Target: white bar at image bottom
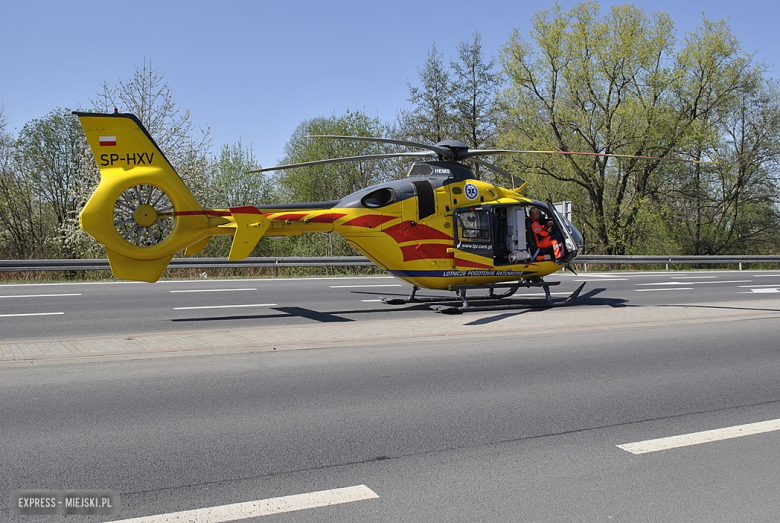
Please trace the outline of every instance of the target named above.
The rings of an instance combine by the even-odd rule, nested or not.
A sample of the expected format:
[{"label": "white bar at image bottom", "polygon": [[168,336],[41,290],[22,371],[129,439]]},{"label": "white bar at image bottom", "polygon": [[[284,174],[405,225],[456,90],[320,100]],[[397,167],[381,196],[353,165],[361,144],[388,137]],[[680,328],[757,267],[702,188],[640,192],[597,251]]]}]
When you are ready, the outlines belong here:
[{"label": "white bar at image bottom", "polygon": [[321,507],[378,498],[379,496],[365,485],[355,486],[246,502],[164,514],[122,520],[114,523],[171,523],[175,522],[208,523],[219,523]]},{"label": "white bar at image bottom", "polygon": [[616,446],[622,449],[637,455],[688,446],[747,436],[780,430],[780,419],[766,421],[736,426],[693,433],[625,444]]}]

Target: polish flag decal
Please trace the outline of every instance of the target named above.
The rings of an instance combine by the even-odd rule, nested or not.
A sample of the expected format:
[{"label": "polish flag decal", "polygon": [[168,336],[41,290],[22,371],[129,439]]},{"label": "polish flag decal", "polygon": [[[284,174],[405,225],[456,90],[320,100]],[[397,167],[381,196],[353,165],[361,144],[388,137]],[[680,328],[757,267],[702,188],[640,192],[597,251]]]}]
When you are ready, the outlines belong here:
[{"label": "polish flag decal", "polygon": [[99,139],[99,144],[101,147],[108,146],[115,146],[117,145],[116,136],[100,136]]}]

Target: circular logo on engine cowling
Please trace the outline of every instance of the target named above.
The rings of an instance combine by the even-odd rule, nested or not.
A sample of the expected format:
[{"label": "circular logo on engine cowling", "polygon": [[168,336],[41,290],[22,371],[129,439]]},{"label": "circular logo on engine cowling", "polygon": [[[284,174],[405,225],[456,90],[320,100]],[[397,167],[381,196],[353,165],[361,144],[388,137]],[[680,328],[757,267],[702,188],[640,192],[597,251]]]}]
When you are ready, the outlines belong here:
[{"label": "circular logo on engine cowling", "polygon": [[469,200],[474,200],[478,197],[479,193],[478,189],[475,185],[471,183],[467,183],[464,188],[464,192],[466,196]]}]

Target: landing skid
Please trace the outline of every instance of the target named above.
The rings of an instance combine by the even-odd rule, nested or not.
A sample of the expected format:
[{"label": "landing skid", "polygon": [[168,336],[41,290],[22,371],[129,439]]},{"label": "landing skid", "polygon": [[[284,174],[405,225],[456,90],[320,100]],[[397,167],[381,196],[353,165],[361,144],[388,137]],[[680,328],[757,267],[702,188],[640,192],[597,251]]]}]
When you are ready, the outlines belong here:
[{"label": "landing skid", "polygon": [[[433,310],[445,314],[459,314],[466,311],[491,311],[536,308],[545,308],[565,306],[572,304],[578,297],[585,284],[580,285],[573,293],[563,300],[553,300],[549,287],[560,284],[560,282],[547,282],[539,280],[498,284],[450,286],[449,290],[456,292],[456,297],[416,297],[419,287],[414,287],[409,297],[405,299],[397,298],[391,299],[383,298],[382,301],[390,305],[401,305],[413,303],[443,303],[461,300],[461,307],[445,305],[429,305]],[[491,300],[501,299],[512,296],[521,287],[542,287],[546,298],[544,302],[532,303],[512,303],[493,305],[471,305],[468,301]],[[473,289],[488,289],[488,296],[466,298],[466,292]],[[506,289],[505,293],[499,294],[495,293],[495,289]]]}]

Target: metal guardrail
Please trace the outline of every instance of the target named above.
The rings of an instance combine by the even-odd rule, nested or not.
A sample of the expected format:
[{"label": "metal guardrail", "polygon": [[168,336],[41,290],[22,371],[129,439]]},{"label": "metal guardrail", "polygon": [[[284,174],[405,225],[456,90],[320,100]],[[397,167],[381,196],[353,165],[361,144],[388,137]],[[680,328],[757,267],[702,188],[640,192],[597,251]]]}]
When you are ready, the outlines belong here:
[{"label": "metal guardrail", "polygon": [[[173,258],[168,268],[181,269],[240,268],[275,267],[324,267],[347,266],[370,266],[374,265],[368,258],[361,256],[349,256],[345,257],[257,257],[236,261],[229,261],[224,258]],[[587,264],[654,264],[658,265],[681,264],[737,264],[741,267],[742,263],[780,263],[780,256],[627,256],[583,255],[577,257],[573,263],[583,265],[587,271]],[[107,259],[58,259],[56,260],[0,260],[0,272],[46,271],[110,270],[110,266]]]},{"label": "metal guardrail", "polygon": [[[323,267],[346,266],[370,266],[374,265],[368,258],[361,256],[349,256],[345,257],[256,257],[235,261],[229,261],[225,258],[173,258],[168,267],[174,269],[242,268],[271,267]],[[41,271],[110,270],[108,259],[58,259],[56,260],[0,260],[0,272]]]}]

